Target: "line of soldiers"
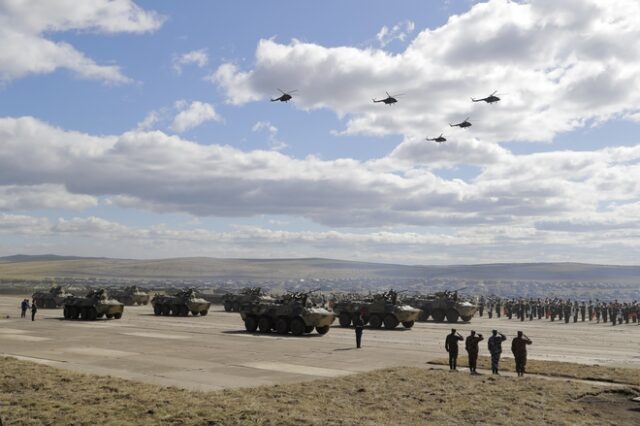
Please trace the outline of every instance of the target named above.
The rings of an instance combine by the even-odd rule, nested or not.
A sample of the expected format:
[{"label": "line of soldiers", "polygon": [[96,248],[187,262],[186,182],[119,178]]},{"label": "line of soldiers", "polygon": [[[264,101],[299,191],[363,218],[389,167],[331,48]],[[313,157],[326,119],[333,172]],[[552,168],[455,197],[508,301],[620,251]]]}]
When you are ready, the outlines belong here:
[{"label": "line of soldiers", "polygon": [[547,319],[553,322],[557,319],[566,323],[582,321],[609,322],[614,325],[625,323],[640,323],[640,305],[637,301],[620,303],[616,300],[611,302],[591,301],[564,300],[559,298],[552,298],[504,299],[496,297],[486,298],[482,295],[478,302],[478,313],[482,317],[485,311],[490,319],[495,314],[497,318],[504,316],[510,319],[514,317],[521,321],[539,319]]},{"label": "line of soldiers", "polygon": [[[465,340],[465,348],[468,354],[470,374],[474,375],[479,373],[476,372],[477,360],[479,352],[479,342],[483,340],[482,334],[478,334],[472,329],[466,340],[458,333],[456,329],[452,329],[445,339],[445,348],[449,355],[449,363],[450,371],[457,371],[458,342]],[[515,361],[516,371],[519,376],[524,376],[527,358],[527,346],[533,343],[522,331],[517,331],[517,337],[513,338],[511,348]],[[496,330],[492,330],[492,335],[488,340],[488,347],[491,357],[492,374],[499,375],[499,363],[502,351],[502,344],[507,338],[504,334],[500,333]]]}]

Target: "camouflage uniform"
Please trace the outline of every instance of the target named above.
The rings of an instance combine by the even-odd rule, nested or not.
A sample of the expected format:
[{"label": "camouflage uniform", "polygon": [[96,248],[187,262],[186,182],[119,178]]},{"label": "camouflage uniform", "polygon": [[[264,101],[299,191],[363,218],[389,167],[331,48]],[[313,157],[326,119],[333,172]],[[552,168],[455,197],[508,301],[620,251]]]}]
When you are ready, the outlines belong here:
[{"label": "camouflage uniform", "polygon": [[501,343],[507,339],[502,333],[499,337],[496,330],[493,334],[488,340],[488,348],[491,355],[492,373],[494,374],[498,374],[499,366],[499,362],[502,350]]}]

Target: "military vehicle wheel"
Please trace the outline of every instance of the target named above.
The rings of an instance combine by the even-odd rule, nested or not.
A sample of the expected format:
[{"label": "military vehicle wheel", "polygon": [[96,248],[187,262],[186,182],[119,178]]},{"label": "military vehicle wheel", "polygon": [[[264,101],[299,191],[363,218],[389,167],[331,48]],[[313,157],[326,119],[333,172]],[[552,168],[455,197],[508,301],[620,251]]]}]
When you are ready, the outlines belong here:
[{"label": "military vehicle wheel", "polygon": [[375,328],[381,328],[383,322],[379,315],[375,315],[377,314],[372,314],[369,319],[369,323],[370,327]]},{"label": "military vehicle wheel", "polygon": [[185,306],[181,306],[180,311],[180,316],[184,316],[182,317],[188,316],[189,312],[189,309]]},{"label": "military vehicle wheel", "polygon": [[277,319],[275,327],[278,334],[288,334],[289,330],[289,323],[287,319],[285,318],[280,318],[278,319]]},{"label": "military vehicle wheel", "polygon": [[202,316],[206,316],[208,314],[208,310],[202,310],[204,311],[200,311],[200,315]]},{"label": "military vehicle wheel", "polygon": [[261,333],[268,333],[271,331],[272,325],[270,318],[264,316],[259,318],[258,323],[258,329],[259,329]]},{"label": "military vehicle wheel", "polygon": [[418,319],[419,321],[423,322],[427,321],[429,317],[429,313],[426,311],[425,310],[421,310]]},{"label": "military vehicle wheel", "polygon": [[393,329],[397,327],[399,323],[398,319],[393,315],[389,314],[385,316],[383,321],[385,329]]},{"label": "military vehicle wheel", "polygon": [[199,312],[197,311],[191,311],[192,315],[194,316],[198,316]]},{"label": "military vehicle wheel", "polygon": [[106,315],[103,313],[99,313],[97,316],[97,318],[102,318]]},{"label": "military vehicle wheel", "polygon": [[240,303],[236,301],[236,302],[233,303],[233,311],[235,312],[239,312],[240,310]]},{"label": "military vehicle wheel", "polygon": [[248,316],[245,320],[245,327],[248,332],[254,332],[257,330],[258,326],[258,321],[256,317],[251,315],[252,316]]},{"label": "military vehicle wheel", "polygon": [[88,309],[87,307],[85,312],[86,316],[85,319],[91,321],[95,321],[97,318],[97,312],[95,308],[93,307],[89,307]]},{"label": "military vehicle wheel", "polygon": [[112,314],[106,314],[106,318],[109,319],[111,319],[115,316]]},{"label": "military vehicle wheel", "polygon": [[233,308],[232,303],[229,301],[225,301],[224,304],[224,310],[227,312],[231,312]]},{"label": "military vehicle wheel", "polygon": [[300,318],[295,318],[290,322],[290,327],[292,334],[296,336],[300,336],[304,334],[305,330],[305,326],[304,321]]},{"label": "military vehicle wheel", "polygon": [[122,313],[118,313],[114,314],[114,319],[120,319],[122,317]]},{"label": "military vehicle wheel", "polygon": [[71,310],[70,308],[65,306],[63,310],[63,313],[64,319],[68,319],[67,320],[71,319]]},{"label": "military vehicle wheel", "polygon": [[78,307],[80,308],[76,308],[79,310],[79,314],[78,316],[80,320],[86,320],[87,318],[87,308],[83,307]]},{"label": "military vehicle wheel", "polygon": [[173,316],[179,316],[181,313],[181,309],[182,307],[178,305],[173,305],[171,308],[171,312]]},{"label": "military vehicle wheel", "polygon": [[159,305],[155,305],[153,308],[154,309],[154,313],[157,317],[158,316],[162,314],[162,310],[160,306]]},{"label": "military vehicle wheel", "polygon": [[341,327],[349,327],[351,324],[351,316],[346,312],[342,312],[339,316],[339,322]]},{"label": "military vehicle wheel", "polygon": [[452,309],[448,309],[450,310],[447,310],[446,315],[447,321],[450,323],[454,323],[458,321],[459,316],[458,312]]},{"label": "military vehicle wheel", "polygon": [[307,334],[313,332],[314,328],[314,326],[305,326],[305,333]]},{"label": "military vehicle wheel", "polygon": [[403,324],[403,326],[408,329],[412,328],[415,323],[415,321],[405,321],[401,323]]},{"label": "military vehicle wheel", "polygon": [[433,310],[432,316],[434,321],[440,323],[438,322],[443,322],[445,318],[445,315],[443,311],[441,310],[435,310],[434,312]]},{"label": "military vehicle wheel", "polygon": [[166,305],[162,306],[162,315],[166,316],[170,315],[171,311],[170,306]]},{"label": "military vehicle wheel", "polygon": [[80,314],[80,308],[73,306],[69,309],[71,309],[71,319],[75,320],[79,318]]},{"label": "military vehicle wheel", "polygon": [[463,322],[467,322],[472,321],[470,320],[474,317],[472,316],[461,316],[461,318]]},{"label": "military vehicle wheel", "polygon": [[325,325],[327,326],[317,327],[316,328],[317,333],[323,335],[327,333],[329,331],[330,327],[329,325]]}]

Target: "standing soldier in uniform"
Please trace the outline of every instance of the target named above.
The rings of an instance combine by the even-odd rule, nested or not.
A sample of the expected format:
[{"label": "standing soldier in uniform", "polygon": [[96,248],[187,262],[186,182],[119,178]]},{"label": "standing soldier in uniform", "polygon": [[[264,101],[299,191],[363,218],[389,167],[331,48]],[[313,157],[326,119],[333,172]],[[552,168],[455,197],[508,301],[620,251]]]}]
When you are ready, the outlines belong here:
[{"label": "standing soldier in uniform", "polygon": [[455,371],[457,366],[458,348],[458,341],[464,340],[462,336],[458,333],[457,333],[456,329],[451,329],[451,333],[447,335],[445,342],[445,348],[449,355],[449,361],[450,371]]},{"label": "standing soldier in uniform", "polygon": [[474,330],[472,330],[470,335],[466,339],[465,344],[465,348],[468,354],[470,374],[477,375],[476,369],[477,361],[479,350],[479,342],[483,340],[482,334],[478,334],[477,337]]},{"label": "standing soldier in uniform", "polygon": [[362,313],[360,313],[360,315],[356,318],[354,322],[356,341],[357,348],[361,348],[361,343],[364,326],[364,322],[362,318]]},{"label": "standing soldier in uniform", "polygon": [[[492,336],[488,340],[488,348],[491,355],[492,373],[499,375],[499,362],[502,350],[501,346],[502,342],[506,340],[506,336],[496,330],[492,330]],[[497,335],[500,334],[500,336]]]},{"label": "standing soldier in uniform", "polygon": [[587,307],[588,313],[589,322],[590,321],[592,321],[593,317],[593,305],[591,300],[589,300],[588,309]]},{"label": "standing soldier in uniform", "polygon": [[26,317],[26,313],[29,308],[29,304],[28,299],[23,299],[23,300],[21,303],[21,318],[25,318]]},{"label": "standing soldier in uniform", "polygon": [[519,377],[524,375],[527,357],[527,351],[526,346],[531,344],[532,342],[522,331],[518,331],[517,336],[512,340],[512,344],[511,349],[515,359],[516,371]]},{"label": "standing soldier in uniform", "polygon": [[586,310],[586,305],[584,301],[580,303],[580,309],[581,321],[584,322],[585,322]]},{"label": "standing soldier in uniform", "polygon": [[485,304],[484,297],[485,296],[481,296],[479,300],[478,308],[479,312],[479,316],[482,317],[483,317],[484,307],[484,302]]},{"label": "standing soldier in uniform", "polygon": [[35,321],[35,316],[37,312],[38,309],[36,305],[35,301],[32,301],[31,306],[31,315],[32,321]]}]

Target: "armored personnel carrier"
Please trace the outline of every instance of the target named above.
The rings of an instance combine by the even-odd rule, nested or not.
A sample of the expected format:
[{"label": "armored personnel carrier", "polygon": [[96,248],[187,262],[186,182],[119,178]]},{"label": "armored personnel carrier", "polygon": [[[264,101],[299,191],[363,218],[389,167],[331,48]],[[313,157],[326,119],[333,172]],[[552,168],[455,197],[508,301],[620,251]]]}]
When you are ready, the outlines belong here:
[{"label": "armored personnel carrier", "polygon": [[260,301],[273,301],[274,299],[262,291],[260,287],[243,288],[238,294],[230,293],[225,294],[223,297],[224,308],[226,312],[238,312],[241,306],[248,303],[254,303]]},{"label": "armored personnel carrier", "polygon": [[145,305],[149,304],[150,296],[148,293],[141,291],[136,285],[130,286],[119,289],[114,289],[110,290],[110,294],[112,297],[128,306],[135,305]]},{"label": "armored personnel carrier", "polygon": [[64,304],[64,318],[67,319],[95,320],[102,317],[118,319],[121,319],[124,309],[124,305],[118,301],[109,297],[107,293],[104,289],[90,291],[86,297],[82,297],[70,296],[65,299]]},{"label": "armored personnel carrier", "polygon": [[194,316],[200,315],[205,317],[208,313],[211,303],[202,298],[198,297],[194,289],[188,289],[179,291],[173,295],[161,295],[157,294],[152,298],[151,303],[153,307],[155,315],[159,315],[188,316],[189,312]]},{"label": "armored personnel carrier", "polygon": [[473,303],[459,299],[456,291],[444,291],[429,295],[421,295],[405,298],[405,302],[410,303],[418,308],[422,311],[419,317],[419,321],[427,321],[430,316],[436,322],[446,322],[455,323],[460,319],[464,322],[469,322],[475,314],[477,306]]},{"label": "armored personnel carrier", "polygon": [[48,291],[41,291],[35,292],[32,296],[33,303],[35,303],[38,308],[59,308],[63,305],[64,301],[68,296],[72,296],[72,294],[67,292],[60,286],[54,286]]},{"label": "armored personnel carrier", "polygon": [[284,295],[281,299],[252,301],[241,306],[239,311],[247,331],[254,332],[258,330],[262,333],[268,333],[274,330],[279,334],[286,334],[291,333],[296,336],[311,332],[315,329],[317,333],[323,335],[327,333],[335,318],[333,313],[324,308],[315,306],[309,301],[308,296],[311,292],[293,293]]},{"label": "armored personnel carrier", "polygon": [[333,310],[338,316],[341,327],[349,327],[359,315],[363,315],[363,322],[373,328],[380,328],[384,325],[385,329],[394,329],[401,323],[406,328],[410,329],[418,318],[420,310],[409,305],[398,302],[397,297],[398,293],[392,290],[387,292],[376,294],[371,297],[360,300],[354,299],[338,301],[333,305]]}]

